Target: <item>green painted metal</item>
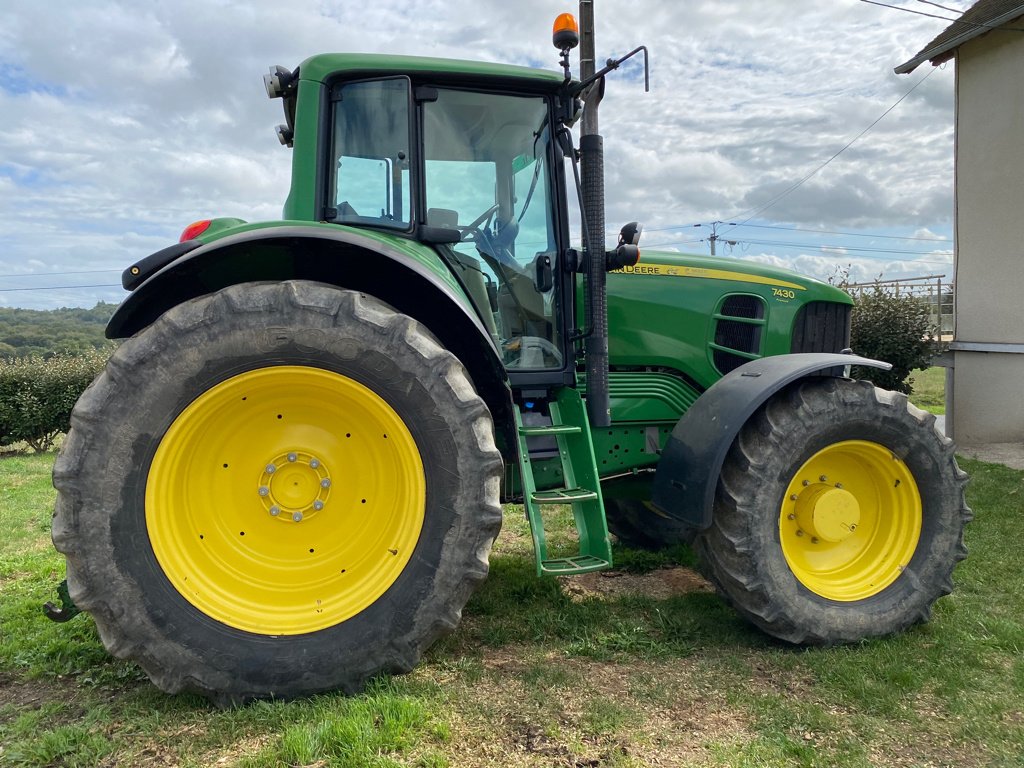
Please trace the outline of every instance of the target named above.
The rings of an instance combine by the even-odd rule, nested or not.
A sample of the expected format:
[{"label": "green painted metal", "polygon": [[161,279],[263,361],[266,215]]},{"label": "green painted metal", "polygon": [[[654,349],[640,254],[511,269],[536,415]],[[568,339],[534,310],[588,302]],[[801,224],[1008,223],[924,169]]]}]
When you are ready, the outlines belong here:
[{"label": "green painted metal", "polygon": [[355,227],[330,223],[295,220],[280,220],[249,223],[243,223],[237,226],[219,229],[211,233],[204,233],[196,238],[205,243],[212,243],[224,238],[261,230],[285,227],[301,227],[308,230],[312,237],[320,233],[335,234],[340,230],[357,234],[362,238],[377,242],[396,250],[428,268],[452,289],[452,295],[457,296],[462,303],[474,313],[476,310],[460,284],[433,248],[410,238],[398,236],[384,231],[363,227]]},{"label": "green painted metal", "polygon": [[[609,357],[612,368],[651,367],[677,371],[702,388],[712,385],[722,374],[715,366],[710,353],[714,342],[716,315],[726,295],[756,295],[764,301],[766,309],[762,322],[761,356],[790,353],[794,320],[801,306],[810,301],[826,301],[852,305],[850,297],[838,288],[798,273],[743,261],[691,254],[671,253],[643,250],[640,263],[635,267],[608,273],[608,303],[610,338]],[[582,306],[582,293],[576,304]]]},{"label": "green painted metal", "polygon": [[513,79],[525,85],[534,85],[554,90],[564,82],[563,74],[556,71],[535,69],[526,67],[487,62],[382,54],[344,53],[329,53],[312,56],[299,65],[300,80],[323,82],[334,77],[375,76],[393,74],[425,74],[437,77],[466,77],[479,84],[490,79],[508,80]]},{"label": "green painted metal", "polygon": [[[612,564],[611,550],[589,422],[578,390],[566,386],[557,390],[554,399],[548,405],[552,424],[546,427],[524,425],[520,410],[515,410],[524,505],[531,528],[538,575],[567,575],[584,573],[609,568]],[[543,507],[552,504],[571,504],[579,539],[579,551],[577,555],[566,557],[549,557],[543,517]],[[538,491],[528,442],[530,438],[555,438],[564,487]]]}]

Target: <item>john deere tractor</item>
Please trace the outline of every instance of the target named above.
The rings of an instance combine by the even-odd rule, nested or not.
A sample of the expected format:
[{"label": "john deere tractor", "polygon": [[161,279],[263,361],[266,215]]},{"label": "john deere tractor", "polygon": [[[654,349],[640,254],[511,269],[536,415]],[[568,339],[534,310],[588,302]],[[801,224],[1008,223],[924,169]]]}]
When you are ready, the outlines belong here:
[{"label": "john deere tractor", "polygon": [[[488,555],[502,521],[502,502],[522,502],[532,528],[538,576],[568,576],[612,567],[610,531],[631,544],[654,547],[689,541],[724,598],[761,630],[795,644],[833,644],[896,632],[928,617],[933,601],[949,591],[968,513],[952,445],[906,397],[846,377],[850,365],[886,367],[848,352],[851,300],[836,288],[790,272],[739,261],[638,249],[639,225],[624,226],[616,248],[606,248],[601,136],[571,133],[582,113],[595,114],[606,75],[628,56],[591,75],[571,76],[567,57],[578,39],[572,17],[561,17],[555,31],[563,72],[474,62],[364,54],[323,54],[266,76],[269,97],[282,100],[286,118],[277,135],[292,151],[291,186],[280,221],[207,220],[188,226],[179,242],[134,263],[122,276],[129,295],[109,323],[107,336],[124,340],[77,406],[55,469],[54,545],[66,556],[70,600],[91,614],[110,653],[135,660],[164,691],[196,690],[222,703],[358,688],[373,674],[410,671],[431,642],[457,627],[464,604],[488,573]],[[550,556],[544,534],[544,509],[569,504],[579,532],[579,552],[569,557]],[[570,240],[570,210],[579,202],[584,248]]]}]

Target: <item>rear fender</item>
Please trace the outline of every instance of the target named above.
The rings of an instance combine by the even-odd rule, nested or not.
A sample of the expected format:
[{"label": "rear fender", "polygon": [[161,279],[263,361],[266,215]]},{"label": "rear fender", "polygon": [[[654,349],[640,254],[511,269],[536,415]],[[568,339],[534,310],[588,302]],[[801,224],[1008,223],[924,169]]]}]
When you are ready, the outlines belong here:
[{"label": "rear fender", "polygon": [[253,229],[229,235],[174,255],[144,279],[119,307],[106,328],[107,338],[124,338],[139,332],[173,306],[236,284],[259,281],[312,280],[370,294],[426,325],[466,367],[479,393],[491,409],[496,425],[512,422],[510,393],[501,357],[490,334],[453,281],[400,248],[376,238],[346,229],[287,225]]},{"label": "rear fender", "polygon": [[652,503],[665,514],[699,529],[705,529],[711,524],[714,498],[718,480],[727,452],[744,424],[771,396],[793,382],[811,375],[820,375],[830,368],[855,365],[889,369],[891,364],[853,355],[828,353],[807,353],[772,356],[749,362],[724,376],[702,394],[680,419],[666,443],[656,470],[652,492]]}]

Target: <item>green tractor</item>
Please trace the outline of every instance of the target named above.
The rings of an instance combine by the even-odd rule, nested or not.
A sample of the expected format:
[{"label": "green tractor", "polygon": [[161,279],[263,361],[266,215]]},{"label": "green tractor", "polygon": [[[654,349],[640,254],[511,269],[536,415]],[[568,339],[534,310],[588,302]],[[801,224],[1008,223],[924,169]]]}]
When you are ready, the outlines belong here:
[{"label": "green tractor", "polygon": [[[564,72],[472,62],[382,55],[323,54],[266,76],[268,94],[283,101],[286,122],[277,133],[293,154],[291,187],[280,222],[214,219],[189,226],[178,243],[140,260],[123,273],[129,295],[109,323],[107,336],[125,340],[79,402],[55,468],[54,546],[66,556],[69,599],[92,615],[109,652],[136,661],[164,691],[195,690],[221,703],[359,688],[375,674],[408,672],[431,643],[457,626],[465,602],[485,577],[504,502],[522,501],[532,529],[539,575],[571,575],[612,567],[609,530],[625,541],[648,548],[689,541],[723,597],[764,632],[795,644],[834,644],[896,632],[927,618],[934,600],[949,592],[968,514],[952,444],[905,397],[846,377],[850,365],[886,367],[848,351],[851,300],[839,289],[796,274],[740,261],[638,250],[639,226],[624,226],[617,248],[606,249],[601,136],[586,132],[575,146],[571,132],[585,105],[593,116],[606,74],[628,56],[581,80],[571,77],[567,56],[578,39],[571,19],[562,17],[555,34]],[[542,511],[570,504],[579,534],[579,552],[567,558],[548,555]],[[570,209],[579,198],[585,249],[570,241]]]}]

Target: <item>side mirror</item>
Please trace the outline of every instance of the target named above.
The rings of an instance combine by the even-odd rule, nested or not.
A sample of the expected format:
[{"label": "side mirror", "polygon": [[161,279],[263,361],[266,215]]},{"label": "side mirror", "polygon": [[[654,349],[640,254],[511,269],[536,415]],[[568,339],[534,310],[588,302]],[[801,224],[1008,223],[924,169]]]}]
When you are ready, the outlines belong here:
[{"label": "side mirror", "polygon": [[628,223],[621,228],[618,245],[638,245],[643,229],[643,225],[636,221]]}]

